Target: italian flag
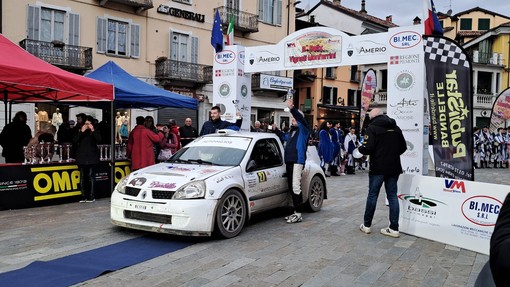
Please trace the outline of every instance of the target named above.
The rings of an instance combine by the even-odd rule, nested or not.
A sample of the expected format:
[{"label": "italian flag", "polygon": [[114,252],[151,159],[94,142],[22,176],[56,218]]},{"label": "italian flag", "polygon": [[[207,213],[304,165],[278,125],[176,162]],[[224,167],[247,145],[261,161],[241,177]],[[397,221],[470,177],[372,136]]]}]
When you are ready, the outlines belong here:
[{"label": "italian flag", "polygon": [[227,35],[227,45],[233,45],[234,43],[234,23],[235,19],[233,13],[230,18],[230,21],[228,26]]}]

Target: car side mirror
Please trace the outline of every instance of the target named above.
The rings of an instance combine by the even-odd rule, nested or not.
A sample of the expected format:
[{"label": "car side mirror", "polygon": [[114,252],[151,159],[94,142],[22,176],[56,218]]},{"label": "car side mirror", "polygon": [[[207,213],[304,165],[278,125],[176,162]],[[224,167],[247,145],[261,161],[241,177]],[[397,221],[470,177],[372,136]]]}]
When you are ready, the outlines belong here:
[{"label": "car side mirror", "polygon": [[257,167],[257,165],[255,161],[256,160],[249,160],[247,165],[246,170],[248,172],[254,171]]}]

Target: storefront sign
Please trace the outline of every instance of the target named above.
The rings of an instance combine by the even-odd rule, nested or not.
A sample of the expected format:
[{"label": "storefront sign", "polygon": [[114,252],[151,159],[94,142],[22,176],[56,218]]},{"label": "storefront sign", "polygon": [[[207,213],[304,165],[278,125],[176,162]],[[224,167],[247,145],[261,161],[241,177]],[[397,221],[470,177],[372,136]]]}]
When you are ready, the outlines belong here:
[{"label": "storefront sign", "polygon": [[263,89],[270,90],[285,91],[285,92],[293,88],[293,80],[292,78],[282,77],[270,75],[260,74],[260,88]]},{"label": "storefront sign", "polygon": [[205,20],[205,15],[192,12],[171,7],[164,5],[160,5],[157,10],[158,14],[159,13],[170,15],[176,17],[187,19],[187,20],[191,20],[203,23]]}]

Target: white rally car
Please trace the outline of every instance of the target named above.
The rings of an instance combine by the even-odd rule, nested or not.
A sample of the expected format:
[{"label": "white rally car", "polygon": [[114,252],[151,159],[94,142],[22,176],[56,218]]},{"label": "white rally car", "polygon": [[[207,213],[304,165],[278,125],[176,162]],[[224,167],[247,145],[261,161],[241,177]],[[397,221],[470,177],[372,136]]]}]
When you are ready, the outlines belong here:
[{"label": "white rally car", "polygon": [[[288,189],[286,170],[283,155],[283,147],[278,137],[270,133],[254,133],[220,130],[218,133],[200,137],[172,156],[168,161],[135,171],[121,180],[116,186],[111,198],[111,222],[118,226],[149,231],[182,235],[209,236],[214,232],[223,237],[230,238],[238,235],[252,214],[293,203]],[[312,145],[309,149],[302,179],[303,205],[313,212],[320,210],[327,195],[325,176],[319,164],[316,149]]]}]

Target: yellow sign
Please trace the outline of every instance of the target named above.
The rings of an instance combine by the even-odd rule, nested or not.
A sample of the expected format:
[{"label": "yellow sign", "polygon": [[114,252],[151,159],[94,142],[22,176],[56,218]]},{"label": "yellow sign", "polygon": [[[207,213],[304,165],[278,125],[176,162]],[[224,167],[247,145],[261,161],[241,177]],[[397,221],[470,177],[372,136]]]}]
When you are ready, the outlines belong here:
[{"label": "yellow sign", "polygon": [[33,184],[34,190],[41,195],[34,196],[34,201],[38,201],[50,199],[80,195],[81,191],[79,190],[78,185],[80,182],[80,173],[76,165],[71,165],[69,166],[59,166],[37,167],[31,168],[32,173],[36,173],[33,180]]}]

